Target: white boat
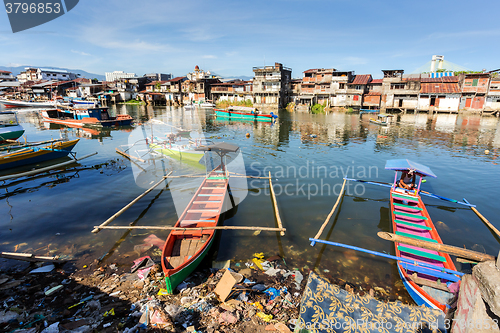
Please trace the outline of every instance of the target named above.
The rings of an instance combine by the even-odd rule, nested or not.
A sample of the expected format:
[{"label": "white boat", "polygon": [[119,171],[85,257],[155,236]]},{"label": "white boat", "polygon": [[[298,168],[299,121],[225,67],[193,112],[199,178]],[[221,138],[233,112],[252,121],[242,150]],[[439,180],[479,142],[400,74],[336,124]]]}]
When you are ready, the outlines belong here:
[{"label": "white boat", "polygon": [[206,102],[202,102],[198,105],[202,108],[215,108],[216,106],[215,104],[208,101],[204,101]]},{"label": "white boat", "polygon": [[65,103],[52,101],[38,102],[31,101],[15,100],[0,99],[0,104],[3,104],[5,108],[27,107],[34,108],[43,108],[52,107],[56,106],[69,105],[69,103]]}]

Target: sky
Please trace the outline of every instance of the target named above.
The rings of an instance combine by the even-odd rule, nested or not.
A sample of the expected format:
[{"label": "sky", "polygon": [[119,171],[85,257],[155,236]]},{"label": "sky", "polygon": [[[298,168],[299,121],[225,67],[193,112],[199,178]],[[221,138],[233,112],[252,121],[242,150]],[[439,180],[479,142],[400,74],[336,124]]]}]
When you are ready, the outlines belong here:
[{"label": "sky", "polygon": [[74,9],[55,20],[22,32],[12,33],[6,12],[0,12],[0,65],[10,67],[25,65],[58,67],[83,70],[98,74],[119,70],[141,75],[148,73],[171,73],[175,76],[182,76],[193,71],[196,65],[224,77],[241,76],[253,76],[253,67],[269,65],[279,62],[292,69],[293,78],[302,77],[305,70],[313,68],[334,68],[359,74],[372,74],[374,78],[381,78],[383,69],[404,69],[405,73],[413,73],[430,61],[432,55],[444,55],[445,60],[470,70],[494,70],[500,68],[500,27],[498,16],[500,1],[494,0],[456,1],[330,0],[227,0],[81,0]]}]

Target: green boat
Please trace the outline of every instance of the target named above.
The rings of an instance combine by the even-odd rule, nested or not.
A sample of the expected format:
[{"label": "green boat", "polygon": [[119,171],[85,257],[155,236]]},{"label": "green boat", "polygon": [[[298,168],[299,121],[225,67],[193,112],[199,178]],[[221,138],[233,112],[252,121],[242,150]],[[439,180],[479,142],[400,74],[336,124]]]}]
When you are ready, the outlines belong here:
[{"label": "green boat", "polygon": [[221,117],[225,118],[236,119],[250,120],[259,121],[268,121],[270,122],[279,117],[277,117],[272,111],[270,114],[263,114],[258,112],[255,108],[247,107],[236,106],[232,106],[225,110],[218,109],[214,109],[217,117]]},{"label": "green boat", "polygon": [[9,140],[15,140],[22,136],[25,131],[21,125],[19,125],[15,112],[8,111],[6,112],[0,112],[0,144],[5,143]]},{"label": "green boat", "polygon": [[172,158],[195,168],[204,169],[204,165],[199,163],[202,158],[203,158],[204,154],[203,152],[194,150],[196,147],[188,143],[184,145],[177,143],[172,143],[165,141],[161,141],[155,140],[154,142],[149,144],[150,149],[165,156]]},{"label": "green boat", "polygon": [[228,182],[229,174],[223,162],[223,156],[230,152],[237,152],[239,147],[225,143],[219,143],[198,148],[201,152],[212,151],[221,156],[221,164],[210,172],[205,178],[177,222],[174,227],[186,229],[180,230],[172,230],[167,238],[163,248],[161,261],[164,274],[167,292],[171,294],[178,285],[189,276],[204,259],[213,243],[216,231],[215,229],[203,229],[217,226],[222,219],[224,205],[228,192]]}]

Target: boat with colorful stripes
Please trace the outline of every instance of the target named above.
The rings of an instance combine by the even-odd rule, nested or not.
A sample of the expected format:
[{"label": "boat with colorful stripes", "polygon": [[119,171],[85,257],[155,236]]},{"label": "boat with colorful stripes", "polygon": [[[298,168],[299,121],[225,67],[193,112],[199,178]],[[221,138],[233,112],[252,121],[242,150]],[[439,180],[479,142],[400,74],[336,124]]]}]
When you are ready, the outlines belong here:
[{"label": "boat with colorful stripes", "polygon": [[[446,313],[459,288],[460,277],[446,271],[449,270],[456,271],[455,265],[448,254],[418,247],[395,242],[395,248],[396,256],[414,261],[413,263],[397,260],[397,268],[405,287],[410,295],[417,304],[441,310]],[[390,206],[393,232],[398,235],[420,240],[442,244],[442,241],[435,227],[419,194],[422,179],[427,176],[436,178],[436,175],[426,166],[406,159],[388,160],[384,169],[392,170],[396,173],[394,183],[390,191]],[[412,190],[399,187],[399,172],[407,172],[411,170],[419,177],[418,187]]]},{"label": "boat with colorful stripes", "polygon": [[17,149],[13,151],[8,151],[0,155],[0,170],[10,169],[43,162],[63,157],[65,157],[70,154],[75,145],[78,143],[79,139],[73,140],[62,142],[52,142],[51,144],[41,147],[29,147]]},{"label": "boat with colorful stripes", "polygon": [[216,229],[201,229],[208,227],[215,227],[221,222],[229,196],[228,187],[229,174],[223,161],[225,156],[229,153],[236,153],[240,147],[225,143],[218,143],[212,145],[200,147],[200,151],[213,152],[219,155],[221,160],[220,165],[209,172],[183,212],[174,227],[185,228],[184,230],[172,230],[167,238],[163,248],[161,261],[168,293],[173,293],[174,289],[195,270],[207,254],[214,241]]},{"label": "boat with colorful stripes", "polygon": [[272,121],[279,117],[272,112],[269,114],[263,114],[254,108],[250,107],[236,106],[231,106],[226,110],[214,109],[217,117],[220,117],[234,119],[252,120],[259,121]]}]

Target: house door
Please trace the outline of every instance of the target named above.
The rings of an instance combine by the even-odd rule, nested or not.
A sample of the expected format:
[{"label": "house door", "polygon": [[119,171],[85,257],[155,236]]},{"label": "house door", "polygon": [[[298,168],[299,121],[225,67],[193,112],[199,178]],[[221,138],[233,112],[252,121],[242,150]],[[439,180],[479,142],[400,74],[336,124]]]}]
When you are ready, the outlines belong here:
[{"label": "house door", "polygon": [[399,103],[398,106],[401,107],[403,106],[403,99],[399,99]]},{"label": "house door", "polygon": [[466,106],[466,108],[470,108],[472,100],[472,98],[466,98],[465,108]]},{"label": "house door", "polygon": [[436,97],[431,97],[430,102],[430,106],[435,106],[436,102]]}]

